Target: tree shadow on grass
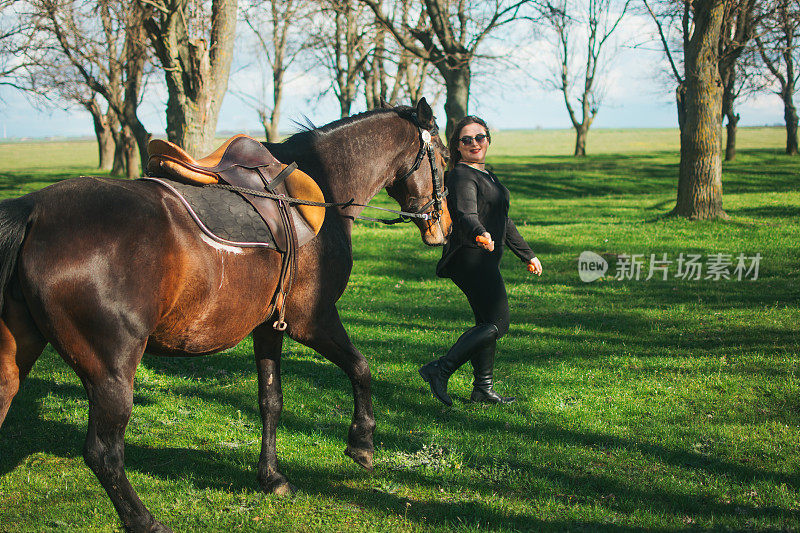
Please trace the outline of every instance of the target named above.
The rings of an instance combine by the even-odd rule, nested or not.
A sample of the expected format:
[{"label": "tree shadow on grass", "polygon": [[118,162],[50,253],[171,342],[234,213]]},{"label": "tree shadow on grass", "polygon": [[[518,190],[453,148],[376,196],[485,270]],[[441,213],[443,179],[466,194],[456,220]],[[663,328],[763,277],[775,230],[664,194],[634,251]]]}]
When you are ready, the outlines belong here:
[{"label": "tree shadow on grass", "polygon": [[764,206],[732,209],[726,207],[726,212],[732,215],[756,218],[782,218],[797,220],[800,218],[800,206],[776,205],[768,205]]},{"label": "tree shadow on grass", "polygon": [[93,174],[97,174],[98,170],[79,166],[68,166],[62,168],[57,172],[45,170],[15,171],[6,171],[0,172],[0,198],[10,198],[15,197],[38,190],[44,187],[66,179],[78,177],[82,175]]},{"label": "tree shadow on grass", "polygon": [[[578,159],[568,156],[505,157],[490,166],[512,193],[512,198],[517,195],[535,199],[566,199],[592,196],[662,194],[674,195],[678,179],[679,155],[674,152],[653,152],[636,154],[608,154],[592,155]],[[724,164],[723,177],[726,193],[743,193],[766,192],[778,190],[797,190],[798,165],[787,164],[785,156],[773,150],[765,149],[740,150],[738,161]]]}]

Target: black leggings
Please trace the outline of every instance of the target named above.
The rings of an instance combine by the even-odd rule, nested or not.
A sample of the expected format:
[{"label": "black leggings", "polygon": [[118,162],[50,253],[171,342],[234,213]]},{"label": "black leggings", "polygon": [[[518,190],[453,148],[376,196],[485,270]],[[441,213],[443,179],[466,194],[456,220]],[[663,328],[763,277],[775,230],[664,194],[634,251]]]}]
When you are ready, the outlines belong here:
[{"label": "black leggings", "polygon": [[494,324],[499,331],[498,339],[509,331],[510,318],[508,300],[504,283],[499,270],[499,264],[502,252],[499,248],[490,253],[480,249],[468,247],[461,247],[450,260],[450,277],[466,296],[473,311],[476,325],[488,323]]}]

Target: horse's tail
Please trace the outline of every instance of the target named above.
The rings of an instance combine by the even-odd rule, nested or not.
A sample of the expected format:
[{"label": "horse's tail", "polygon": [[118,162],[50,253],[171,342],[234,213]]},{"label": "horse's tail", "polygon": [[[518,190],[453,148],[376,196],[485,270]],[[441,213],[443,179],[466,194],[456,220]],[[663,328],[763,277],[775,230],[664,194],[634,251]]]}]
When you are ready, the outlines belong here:
[{"label": "horse's tail", "polygon": [[3,307],[3,299],[6,288],[15,271],[20,250],[23,243],[34,208],[34,203],[28,196],[0,201],[0,312]]}]

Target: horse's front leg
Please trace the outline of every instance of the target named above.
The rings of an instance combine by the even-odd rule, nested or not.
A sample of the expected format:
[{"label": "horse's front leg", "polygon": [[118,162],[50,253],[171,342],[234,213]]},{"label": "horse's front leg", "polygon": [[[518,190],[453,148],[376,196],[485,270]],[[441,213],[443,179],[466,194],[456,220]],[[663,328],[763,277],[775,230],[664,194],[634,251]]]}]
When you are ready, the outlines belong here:
[{"label": "horse's front leg", "polygon": [[310,347],[341,368],[351,381],[354,397],[354,413],[348,436],[348,444],[344,452],[359,465],[369,470],[373,469],[373,455],[374,451],[373,438],[375,427],[371,394],[371,373],[366,359],[352,343],[334,306],[328,313],[321,313],[305,328],[299,328],[292,332],[295,339]]},{"label": "horse's front leg", "polygon": [[259,407],[262,420],[262,440],[261,451],[258,466],[258,480],[263,492],[282,495],[291,494],[295,490],[278,468],[276,446],[276,431],[283,404],[280,370],[280,364],[283,338],[283,334],[265,324],[260,326],[253,332],[254,348],[257,370],[258,382]]}]

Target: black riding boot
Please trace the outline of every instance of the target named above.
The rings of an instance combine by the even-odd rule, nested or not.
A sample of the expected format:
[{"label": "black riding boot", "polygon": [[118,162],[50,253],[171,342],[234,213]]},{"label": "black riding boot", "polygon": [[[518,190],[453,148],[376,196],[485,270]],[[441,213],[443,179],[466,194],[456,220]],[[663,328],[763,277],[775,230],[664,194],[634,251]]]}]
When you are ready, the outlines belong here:
[{"label": "black riding boot", "polygon": [[474,353],[488,344],[494,346],[498,333],[497,327],[493,324],[482,324],[471,328],[461,335],[454,345],[450,348],[447,354],[435,361],[430,362],[421,367],[419,372],[423,379],[429,383],[434,396],[448,406],[452,406],[452,400],[447,392],[447,382],[455,370],[473,357]]},{"label": "black riding boot", "polygon": [[515,401],[516,397],[502,397],[493,390],[493,371],[496,346],[496,341],[493,341],[485,345],[479,350],[475,352],[471,360],[473,366],[474,376],[473,390],[470,397],[472,402],[487,403],[511,403]]}]

